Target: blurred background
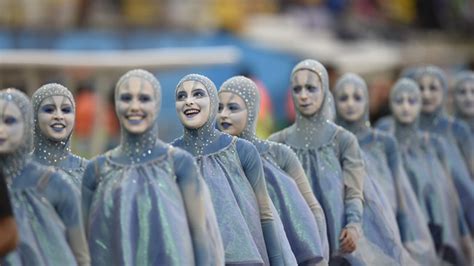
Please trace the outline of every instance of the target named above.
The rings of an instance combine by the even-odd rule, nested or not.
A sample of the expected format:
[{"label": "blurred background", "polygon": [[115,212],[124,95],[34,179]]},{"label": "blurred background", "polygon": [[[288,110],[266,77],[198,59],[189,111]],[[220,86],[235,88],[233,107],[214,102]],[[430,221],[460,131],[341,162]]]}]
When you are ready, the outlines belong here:
[{"label": "blurred background", "polygon": [[329,71],[331,86],[343,72],[350,71],[362,75],[369,84],[371,99],[371,119],[375,120],[388,113],[387,97],[391,86],[404,68],[425,64],[435,64],[445,69],[450,77],[460,69],[474,69],[474,0],[195,0],[0,0],[0,88],[14,87],[31,94],[42,85],[49,82],[60,82],[75,94],[77,107],[73,151],[89,158],[116,145],[120,130],[115,116],[113,102],[113,88],[119,76],[133,68],[144,68],[155,74],[162,84],[163,104],[160,116],[160,137],[168,142],[181,135],[182,129],[174,109],[174,89],[180,78],[189,73],[199,73],[210,77],[218,87],[232,75],[245,75],[257,82],[262,94],[262,106],[259,125],[259,135],[263,137],[290,124],[294,116],[288,89],[290,69],[301,59],[312,58],[323,62]]}]

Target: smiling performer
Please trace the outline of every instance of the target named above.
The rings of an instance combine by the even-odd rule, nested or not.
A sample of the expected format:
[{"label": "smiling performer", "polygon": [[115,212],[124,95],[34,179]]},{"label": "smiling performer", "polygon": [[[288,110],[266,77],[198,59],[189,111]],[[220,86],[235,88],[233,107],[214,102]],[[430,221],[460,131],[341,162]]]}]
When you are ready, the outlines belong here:
[{"label": "smiling performer", "polygon": [[435,265],[437,260],[433,242],[431,238],[427,223],[406,175],[395,138],[388,134],[371,128],[369,118],[369,97],[366,83],[361,77],[355,74],[349,73],[344,75],[338,80],[335,90],[335,101],[337,109],[337,123],[356,135],[366,161],[366,168],[369,174],[381,188],[383,193],[387,198],[397,222],[403,244],[413,258],[422,265]]},{"label": "smiling performer", "polygon": [[418,118],[422,104],[422,97],[418,85],[410,79],[402,78],[394,85],[390,94],[390,104],[395,122],[392,132],[398,140],[405,169],[422,210],[429,224],[432,236],[439,254],[446,262],[458,265],[471,265],[471,259],[472,245],[467,226],[463,216],[459,200],[447,167],[445,149],[443,149],[443,139],[435,135],[425,132],[420,132],[418,126]]},{"label": "smiling performer", "polygon": [[273,142],[259,139],[256,135],[257,120],[260,103],[260,98],[257,86],[252,80],[242,76],[236,76],[225,81],[219,90],[219,112],[217,118],[219,129],[226,133],[243,138],[254,144],[260,154],[263,164],[267,186],[271,198],[281,218],[292,249],[299,265],[314,264],[325,258],[327,264],[329,253],[329,247],[327,242],[326,223],[323,211],[319,203],[315,198],[303,169],[294,152],[287,146]]},{"label": "smiling performer", "polygon": [[176,109],[178,116],[184,127],[184,135],[174,141],[173,145],[184,148],[196,157],[204,178],[209,186],[225,248],[226,264],[273,265],[283,265],[282,250],[276,225],[271,208],[271,204],[265,183],[262,165],[258,152],[252,144],[245,140],[222,133],[214,128],[217,114],[219,101],[216,88],[212,81],[202,75],[191,74],[184,77],[176,87]]},{"label": "smiling performer", "polygon": [[16,250],[0,260],[0,265],[90,265],[90,260],[87,245],[83,229],[80,207],[77,197],[71,196],[74,192],[72,185],[56,172],[29,159],[29,154],[33,140],[33,114],[31,104],[26,95],[15,89],[0,90],[0,170],[6,179],[9,188],[10,196],[20,238],[20,242]]},{"label": "smiling performer", "polygon": [[466,71],[459,73],[456,77],[454,89],[454,103],[456,117],[461,120],[465,122],[470,128],[471,132],[471,136],[474,136],[474,71]]},{"label": "smiling performer", "polygon": [[129,71],[120,78],[115,89],[116,112],[121,126],[121,142],[118,147],[92,160],[86,167],[82,188],[83,206],[93,265],[222,265],[224,261],[223,247],[209,193],[192,156],[183,150],[171,146],[158,139],[158,116],[161,104],[161,88],[157,79],[150,72],[138,69]]},{"label": "smiling performer", "polygon": [[32,99],[35,129],[34,134],[34,143],[33,158],[42,164],[54,166],[62,170],[64,174],[74,186],[78,194],[80,193],[83,171],[84,172],[87,160],[71,153],[70,143],[75,121],[75,104],[73,96],[67,88],[59,84],[54,83],[48,84],[41,87],[33,94]]}]

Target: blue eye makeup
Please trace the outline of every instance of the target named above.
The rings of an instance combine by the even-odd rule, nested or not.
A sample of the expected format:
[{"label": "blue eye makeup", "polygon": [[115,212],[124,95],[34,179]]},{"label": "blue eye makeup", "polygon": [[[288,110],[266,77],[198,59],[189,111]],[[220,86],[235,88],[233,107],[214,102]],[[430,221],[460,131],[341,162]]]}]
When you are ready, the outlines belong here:
[{"label": "blue eye makeup", "polygon": [[201,98],[199,97],[204,97],[206,96],[206,92],[204,90],[200,89],[197,89],[193,91],[192,94],[194,97]]},{"label": "blue eye makeup", "polygon": [[306,85],[306,89],[309,90],[307,91],[313,93],[317,91],[318,89],[319,88],[311,85]]},{"label": "blue eye makeup", "polygon": [[8,125],[13,125],[13,124],[17,123],[18,120],[15,117],[11,116],[6,116],[4,119],[4,123]]},{"label": "blue eye makeup", "polygon": [[179,91],[176,96],[176,100],[180,100],[181,101],[186,99],[187,97],[187,93],[184,91]]},{"label": "blue eye makeup", "polygon": [[297,94],[299,94],[301,92],[302,88],[302,86],[298,86],[300,85],[293,87],[293,92]]},{"label": "blue eye makeup", "polygon": [[66,114],[72,113],[73,110],[71,106],[67,106],[62,108],[61,107],[61,111]]},{"label": "blue eye makeup", "polygon": [[53,105],[49,105],[49,104],[44,106],[40,109],[44,112],[50,114],[54,112],[55,111],[55,107]]},{"label": "blue eye makeup", "polygon": [[228,106],[229,110],[232,112],[240,111],[242,108],[239,104],[235,103],[229,103]]},{"label": "blue eye makeup", "polygon": [[338,99],[340,102],[344,102],[348,100],[348,95],[346,94],[344,94],[340,96],[339,95]]},{"label": "blue eye makeup", "polygon": [[410,97],[409,96],[408,101],[410,105],[414,105],[418,103],[418,99],[414,97]]},{"label": "blue eye makeup", "polygon": [[128,102],[132,100],[132,98],[131,94],[125,93],[120,95],[120,100],[124,102]]},{"label": "blue eye makeup", "polygon": [[151,97],[148,95],[143,95],[145,94],[139,96],[139,98],[140,102],[144,103],[149,102],[151,101]]}]

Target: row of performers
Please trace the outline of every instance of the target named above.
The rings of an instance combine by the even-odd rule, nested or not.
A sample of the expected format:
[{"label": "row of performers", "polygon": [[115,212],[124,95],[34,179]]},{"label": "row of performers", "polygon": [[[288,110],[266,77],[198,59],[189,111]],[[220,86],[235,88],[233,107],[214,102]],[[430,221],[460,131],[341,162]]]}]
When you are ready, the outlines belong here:
[{"label": "row of performers", "polygon": [[[185,76],[175,88],[176,113],[184,127],[184,134],[169,145],[158,138],[159,114],[161,102],[160,82],[150,73],[143,70],[131,70],[121,77],[115,88],[116,113],[121,125],[121,141],[117,147],[88,161],[71,153],[69,144],[75,118],[75,101],[69,90],[58,84],[47,84],[38,89],[30,99],[15,89],[0,90],[0,138],[0,164],[7,181],[21,240],[19,247],[1,260],[3,265],[273,265],[435,265],[443,264],[473,265],[474,197],[472,134],[466,124],[445,114],[442,104],[447,85],[444,75],[438,68],[431,66],[412,71],[394,85],[390,95],[390,105],[394,115],[380,122],[380,128],[389,132],[373,129],[368,121],[368,91],[364,79],[354,74],[346,74],[339,79],[332,96],[325,67],[315,60],[303,60],[294,67],[290,79],[296,115],[296,123],[264,140],[255,135],[259,104],[259,92],[254,82],[242,76],[231,77],[217,90],[212,81],[202,75],[192,74]],[[460,79],[458,87],[474,96],[474,73],[469,73]]]}]

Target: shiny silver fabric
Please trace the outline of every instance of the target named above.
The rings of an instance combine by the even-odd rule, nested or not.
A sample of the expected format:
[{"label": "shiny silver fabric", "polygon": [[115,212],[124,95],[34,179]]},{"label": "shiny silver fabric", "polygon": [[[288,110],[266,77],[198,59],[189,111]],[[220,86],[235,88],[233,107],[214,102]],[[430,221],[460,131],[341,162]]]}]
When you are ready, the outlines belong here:
[{"label": "shiny silver fabric", "polygon": [[70,91],[65,87],[56,83],[51,83],[43,86],[36,90],[32,97],[32,101],[34,116],[34,149],[32,155],[33,158],[40,163],[49,166],[53,166],[62,171],[62,174],[67,177],[67,180],[73,184],[78,196],[80,193],[82,178],[86,165],[89,161],[72,153],[70,146],[72,132],[64,141],[54,141],[46,137],[41,131],[38,120],[38,113],[42,102],[47,98],[54,96],[63,96],[69,99],[73,107],[75,114],[75,103],[74,98]]},{"label": "shiny silver fabric", "polygon": [[[67,265],[88,264],[89,257],[82,227],[79,204],[76,197],[70,196],[74,194],[72,186],[63,179],[63,177],[40,165],[29,160],[28,154],[31,149],[32,140],[33,114],[30,102],[26,95],[14,89],[0,91],[0,99],[5,100],[10,104],[16,105],[22,113],[25,126],[22,143],[14,152],[0,156],[0,165],[9,186],[10,196],[20,237],[20,242],[16,250],[12,252],[0,261],[2,265],[51,265],[58,264]],[[78,242],[78,247],[72,244]]]},{"label": "shiny silver fabric", "polygon": [[[324,99],[320,110],[311,116],[305,116],[295,107],[297,115],[295,123],[289,127],[272,135],[270,139],[290,146],[298,156],[312,185],[313,191],[324,209],[326,217],[331,260],[335,263],[343,258],[354,265],[397,265],[403,260],[403,251],[391,231],[394,227],[383,217],[377,204],[378,198],[371,182],[365,182],[366,173],[360,149],[356,137],[349,132],[331,122],[334,114],[333,100],[329,90],[328,75],[323,65],[314,60],[304,60],[296,65],[291,74],[304,69],[314,72],[321,78],[324,94]],[[339,238],[343,228],[355,228],[361,237],[358,242],[356,251],[351,254],[342,254],[339,250]],[[367,198],[363,205],[363,197]]]},{"label": "shiny silver fabric", "polygon": [[[252,142],[260,153],[265,173],[265,178],[270,196],[281,218],[292,249],[298,262],[302,263],[317,262],[324,258],[328,260],[329,250],[327,240],[326,225],[323,211],[312,192],[301,165],[296,156],[288,147],[269,141],[259,139],[256,135],[256,130],[260,99],[257,87],[254,82],[244,76],[236,76],[223,83],[218,93],[231,92],[241,97],[245,102],[248,113],[246,126],[240,137]],[[293,164],[287,167],[286,162]],[[306,200],[303,195],[305,192]]]},{"label": "shiny silver fabric", "polygon": [[[402,124],[394,120],[394,126],[392,130],[400,145],[400,149],[404,165],[413,189],[416,195],[421,208],[429,224],[432,237],[438,250],[438,254],[451,263],[457,263],[462,265],[467,262],[462,246],[462,238],[468,231],[466,224],[449,169],[447,166],[445,144],[443,139],[433,134],[420,132],[416,121],[410,124]],[[390,96],[391,101],[394,101],[396,95],[405,92],[415,96],[421,101],[420,91],[418,86],[414,81],[407,79],[401,79],[393,86]]]},{"label": "shiny silver fabric", "polygon": [[[122,126],[121,143],[117,148],[97,157],[88,164],[84,175],[82,191],[84,216],[87,222],[87,230],[93,265],[222,265],[224,261],[222,243],[208,190],[191,155],[184,151],[164,143],[157,138],[158,123],[156,119],[151,128],[141,134],[131,134]],[[150,82],[153,88],[157,115],[160,109],[161,91],[158,80],[149,72],[142,70],[133,70],[128,72],[118,81],[116,89],[116,100],[118,100],[118,88],[129,79],[133,77]]]},{"label": "shiny silver fabric", "polygon": [[435,265],[437,260],[433,242],[428,227],[428,223],[423,215],[413,190],[409,182],[403,167],[402,161],[395,138],[381,131],[371,128],[369,120],[369,98],[367,86],[364,80],[356,74],[349,73],[342,76],[337,82],[335,90],[337,92],[343,89],[345,85],[350,84],[362,89],[365,96],[366,102],[364,115],[357,121],[346,121],[338,112],[336,122],[356,135],[364,155],[366,168],[370,178],[379,185],[383,195],[389,200],[387,208],[391,208],[396,219],[400,236],[404,246],[415,260],[422,265]]}]

